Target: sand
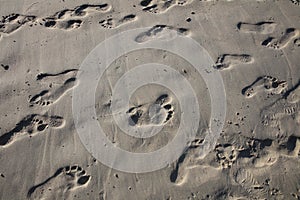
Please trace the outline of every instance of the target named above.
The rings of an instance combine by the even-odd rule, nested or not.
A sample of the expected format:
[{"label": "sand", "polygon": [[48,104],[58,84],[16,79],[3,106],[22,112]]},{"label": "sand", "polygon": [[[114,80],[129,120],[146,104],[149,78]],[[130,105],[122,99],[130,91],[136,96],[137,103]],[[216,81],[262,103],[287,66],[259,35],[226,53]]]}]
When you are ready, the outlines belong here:
[{"label": "sand", "polygon": [[[0,200],[39,199],[117,199],[173,200],[190,199],[228,199],[232,200],[255,199],[300,199],[300,26],[300,0],[220,1],[206,0],[178,0],[90,1],[15,1],[1,0],[0,7],[0,103]],[[116,55],[132,44],[141,47],[161,46],[161,49],[146,48],[127,51],[110,63],[102,57]],[[136,35],[125,41],[121,37],[110,43],[102,43],[111,37],[133,29]],[[159,63],[152,74],[150,69],[139,71],[138,67],[148,63]],[[128,107],[121,104],[123,97],[113,98],[114,93],[118,95],[130,93]],[[176,139],[175,148],[155,155],[156,150],[162,149]],[[177,42],[177,38],[198,42],[200,50],[186,42]],[[128,88],[143,81],[148,82],[131,92]],[[90,54],[96,47],[95,62],[88,60]],[[86,63],[96,67],[92,73],[84,68]],[[97,77],[102,69],[98,66],[106,66],[102,77]],[[96,124],[102,128],[102,133],[91,127]],[[116,148],[124,150],[122,154],[113,154]],[[132,135],[126,134],[126,130],[135,130]],[[84,83],[95,83],[92,88]],[[157,82],[170,83],[168,87]],[[91,111],[92,115],[85,115],[87,111]],[[175,52],[166,51],[171,47]],[[135,163],[134,157],[141,159]],[[113,91],[119,87],[118,93]]]}]

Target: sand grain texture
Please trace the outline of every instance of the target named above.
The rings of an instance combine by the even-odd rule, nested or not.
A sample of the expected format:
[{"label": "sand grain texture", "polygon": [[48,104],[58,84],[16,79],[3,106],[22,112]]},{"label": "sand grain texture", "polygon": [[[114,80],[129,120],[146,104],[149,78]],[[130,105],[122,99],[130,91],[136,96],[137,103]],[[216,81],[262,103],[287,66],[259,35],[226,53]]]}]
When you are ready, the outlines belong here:
[{"label": "sand grain texture", "polygon": [[[300,200],[300,68],[299,64],[300,50],[300,0],[257,1],[219,0],[173,0],[93,1],[85,2],[81,0],[32,1],[0,0],[0,6],[0,166],[0,199],[6,200],[31,199],[35,200],[78,199],[120,200],[125,199],[166,200],[196,199],[202,200],[285,199]],[[154,41],[172,41],[176,36],[192,38],[205,48],[214,63],[206,73],[216,70],[221,74],[226,91],[227,110],[225,124],[216,144],[203,159],[200,148],[206,143],[212,109],[209,91],[203,78],[187,60],[173,53],[159,49],[146,49],[130,52],[118,58],[108,66],[98,83],[95,95],[95,110],[98,121],[110,141],[118,148],[137,153],[145,153],[157,150],[168,144],[175,137],[184,111],[176,95],[170,88],[155,84],[147,84],[137,89],[130,98],[129,107],[126,111],[129,126],[134,128],[149,127],[161,128],[159,133],[151,137],[142,139],[125,134],[114,120],[111,109],[113,89],[123,75],[138,65],[154,62],[170,66],[181,74],[191,84],[199,104],[200,119],[195,138],[187,144],[184,152],[175,162],[158,171],[132,174],[109,168],[93,157],[83,145],[76,130],[72,113],[72,92],[80,84],[79,75],[84,72],[79,69],[82,62],[93,49],[107,38],[120,32],[148,26],[148,31],[140,32],[133,40],[138,44],[149,44]],[[174,81],[172,76],[165,76],[168,81]]]}]

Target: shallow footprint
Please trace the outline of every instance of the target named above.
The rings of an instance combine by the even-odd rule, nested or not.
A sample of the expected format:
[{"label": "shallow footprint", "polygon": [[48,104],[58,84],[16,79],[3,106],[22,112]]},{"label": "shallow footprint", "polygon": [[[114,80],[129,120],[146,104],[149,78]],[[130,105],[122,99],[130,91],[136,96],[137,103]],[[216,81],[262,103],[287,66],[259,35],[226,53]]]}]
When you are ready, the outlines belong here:
[{"label": "shallow footprint", "polygon": [[107,19],[99,21],[99,24],[104,28],[110,29],[112,28],[116,28],[130,22],[132,22],[136,20],[137,20],[137,16],[133,14],[130,14],[125,16],[120,18],[120,19],[109,17]]},{"label": "shallow footprint", "polygon": [[65,83],[55,90],[51,92],[49,90],[45,90],[38,94],[33,97],[29,100],[30,106],[38,105],[43,106],[48,106],[55,103],[59,100],[69,91],[76,85],[76,78],[71,78],[67,80],[66,79]]},{"label": "shallow footprint", "polygon": [[289,93],[289,94],[285,99],[284,97],[278,100],[274,103],[269,106],[265,107],[261,112],[262,124],[266,126],[268,125],[274,127],[279,125],[280,124],[280,120],[285,116],[293,116],[299,113],[300,106],[299,89],[297,88],[295,89]]},{"label": "shallow footprint", "polygon": [[241,169],[234,170],[233,175],[234,181],[241,186],[250,194],[254,195],[258,197],[265,197],[268,193],[267,188],[265,188],[265,186],[259,183],[253,175],[251,171],[246,169],[240,168]]},{"label": "shallow footprint", "polygon": [[0,136],[0,146],[6,146],[13,143],[13,142],[26,136],[30,136],[30,137],[40,132],[42,132],[48,128],[60,128],[64,125],[65,121],[62,117],[58,116],[52,116],[33,114],[27,116],[20,121],[12,130]]},{"label": "shallow footprint", "polygon": [[281,81],[274,77],[270,76],[264,76],[260,77],[250,85],[246,87],[242,90],[242,94],[247,98],[250,98],[256,95],[256,94],[264,91],[270,94],[280,94],[284,92],[287,88],[287,82],[285,81]]},{"label": "shallow footprint", "polygon": [[246,54],[224,54],[220,56],[219,56],[216,63],[213,67],[216,69],[220,70],[232,68],[230,67],[241,64],[249,64],[254,62],[254,58],[250,55]]},{"label": "shallow footprint", "polygon": [[41,183],[30,188],[28,192],[27,197],[31,199],[57,199],[55,198],[62,199],[67,199],[70,194],[70,192],[88,184],[91,178],[91,176],[86,174],[85,170],[84,170],[79,166],[69,166],[58,169],[53,176],[50,177]]},{"label": "shallow footprint", "polygon": [[56,19],[65,19],[67,20],[71,18],[82,18],[87,16],[88,14],[96,12],[107,12],[112,7],[107,4],[91,5],[93,4],[85,4],[78,6],[73,9],[67,9],[60,11],[56,12],[51,18]]},{"label": "shallow footprint", "polygon": [[291,91],[290,92],[287,97],[286,100],[287,98],[287,102],[292,103],[296,103],[300,101],[300,84],[299,82],[298,86],[297,86]]},{"label": "shallow footprint", "polygon": [[276,23],[272,22],[259,22],[255,24],[241,22],[239,23],[238,23],[237,27],[239,31],[247,33],[255,33],[264,34],[268,34],[272,33],[277,25]]},{"label": "shallow footprint", "polygon": [[296,29],[292,28],[288,28],[283,35],[278,39],[276,39],[272,37],[267,38],[266,40],[261,43],[261,45],[272,49],[279,50],[284,48],[295,38],[299,35],[300,31]]},{"label": "shallow footprint", "polygon": [[138,43],[142,43],[150,41],[155,39],[170,40],[176,37],[178,35],[176,34],[183,35],[187,35],[189,34],[189,30],[185,28],[175,28],[171,26],[165,25],[155,25],[155,26],[151,28],[151,29],[145,32],[143,32],[136,37],[135,40]]}]

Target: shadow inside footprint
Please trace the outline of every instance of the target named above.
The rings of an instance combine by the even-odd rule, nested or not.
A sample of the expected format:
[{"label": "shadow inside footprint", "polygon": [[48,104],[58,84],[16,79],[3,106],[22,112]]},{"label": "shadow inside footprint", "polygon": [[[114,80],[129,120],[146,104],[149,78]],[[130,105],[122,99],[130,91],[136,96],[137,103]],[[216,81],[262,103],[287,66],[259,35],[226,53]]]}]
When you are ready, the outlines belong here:
[{"label": "shadow inside footprint", "polygon": [[169,103],[171,103],[171,99],[167,94],[163,94],[156,99],[155,102],[147,105],[138,105],[140,106],[130,108],[127,112],[129,115],[128,121],[129,125],[133,126],[150,125],[162,125],[166,123],[172,118],[174,113],[174,109],[172,105]]},{"label": "shadow inside footprint", "polygon": [[90,181],[91,177],[91,176],[86,174],[85,170],[83,170],[80,166],[74,165],[76,166],[68,166],[60,168],[50,177],[41,183],[34,186],[30,188],[27,194],[27,197],[30,198],[36,199],[51,198],[55,196],[56,194],[60,194],[61,197],[65,197],[68,196],[69,191],[76,189],[85,185]]},{"label": "shadow inside footprint", "polygon": [[30,136],[43,131],[49,127],[50,128],[59,128],[63,125],[65,121],[62,117],[58,116],[49,116],[43,115],[33,114],[25,117],[18,123],[16,125],[12,130],[0,136],[0,146],[5,146],[13,142],[16,138],[21,137],[22,137],[27,134]]}]

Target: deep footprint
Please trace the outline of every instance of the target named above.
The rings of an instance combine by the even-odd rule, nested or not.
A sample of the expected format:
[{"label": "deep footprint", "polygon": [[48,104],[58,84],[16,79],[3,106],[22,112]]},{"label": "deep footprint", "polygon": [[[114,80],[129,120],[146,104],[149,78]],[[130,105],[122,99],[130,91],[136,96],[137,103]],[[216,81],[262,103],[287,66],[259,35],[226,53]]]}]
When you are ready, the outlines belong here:
[{"label": "deep footprint", "polygon": [[261,43],[261,45],[267,47],[271,49],[279,50],[284,48],[295,38],[299,35],[300,31],[294,28],[287,28],[285,32],[280,38],[276,39],[272,37],[270,37],[265,40]]},{"label": "deep footprint", "polygon": [[154,125],[162,125],[166,123],[173,117],[174,111],[173,106],[169,103],[171,103],[171,98],[166,94],[164,94],[159,97],[155,102],[149,105],[142,105],[135,107],[130,108],[128,112],[130,116],[129,119],[129,123],[131,126]]},{"label": "deep footprint", "polygon": [[191,3],[193,1],[191,0],[144,0],[140,2],[140,4],[143,8],[143,11],[150,12],[150,13],[159,14],[164,13],[176,5],[183,6],[184,6]]},{"label": "deep footprint", "polygon": [[7,16],[2,17],[4,18],[0,21],[0,31],[1,33],[10,34],[16,31],[22,27],[24,25],[30,22],[33,22],[36,18],[36,16],[24,15],[18,14],[14,14],[14,13]]},{"label": "deep footprint", "polygon": [[57,198],[64,199],[68,197],[71,191],[79,188],[88,184],[91,178],[91,176],[86,174],[85,170],[83,169],[79,166],[68,166],[60,168],[53,175],[41,183],[30,188],[28,192],[27,197],[31,199],[52,199],[56,197]]},{"label": "deep footprint", "polygon": [[264,91],[272,95],[275,94],[280,94],[284,92],[287,88],[287,82],[282,80],[278,80],[277,78],[269,76],[263,76],[261,77],[260,77],[250,85],[246,87],[242,90],[242,94],[247,98],[250,98],[256,95],[256,94]]},{"label": "deep footprint", "polygon": [[291,0],[289,1],[298,6],[300,6],[300,0]]},{"label": "deep footprint", "polygon": [[40,132],[42,132],[48,128],[60,128],[64,125],[65,121],[62,117],[58,116],[51,116],[43,115],[33,114],[27,116],[20,121],[12,130],[0,136],[0,146],[6,146],[13,143],[14,141],[22,138],[27,135],[28,136],[32,136]]}]

